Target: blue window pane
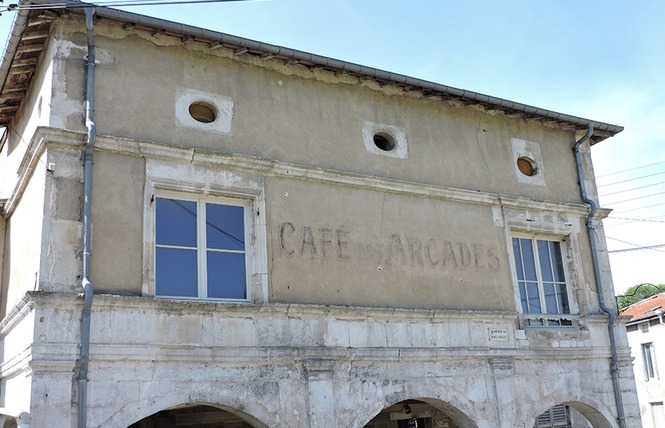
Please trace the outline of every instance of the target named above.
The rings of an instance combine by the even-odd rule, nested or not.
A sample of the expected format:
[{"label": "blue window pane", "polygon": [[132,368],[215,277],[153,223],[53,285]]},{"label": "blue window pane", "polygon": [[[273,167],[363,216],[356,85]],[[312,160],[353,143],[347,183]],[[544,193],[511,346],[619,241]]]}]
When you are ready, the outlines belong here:
[{"label": "blue window pane", "polygon": [[558,311],[557,296],[555,290],[555,285],[551,283],[543,283],[544,290],[544,294],[546,307],[546,313],[553,314],[561,313]]},{"label": "blue window pane", "polygon": [[207,247],[211,249],[220,249],[242,251],[245,249],[244,236],[244,208],[240,206],[234,206],[214,204],[206,204],[206,223]]},{"label": "blue window pane", "polygon": [[566,284],[557,284],[557,297],[560,309],[560,313],[566,314],[570,314],[570,309],[567,295]]},{"label": "blue window pane", "polygon": [[528,312],[533,314],[538,313],[542,313],[539,295],[538,287],[537,283],[527,283],[527,287],[528,301],[529,308]]},{"label": "blue window pane", "polygon": [[197,250],[188,250],[164,248],[156,248],[156,294],[160,296],[185,297],[198,297],[197,278]]},{"label": "blue window pane", "polygon": [[528,298],[527,298],[525,285],[523,282],[519,282],[519,288],[520,296],[522,307],[522,312],[527,313],[528,313]]},{"label": "blue window pane", "polygon": [[196,228],[196,202],[161,198],[157,198],[156,203],[156,239],[157,245],[167,245],[197,247]]},{"label": "blue window pane", "polygon": [[246,279],[245,258],[245,254],[233,253],[217,252],[207,251],[208,277],[208,297],[213,298],[242,299],[246,299]]},{"label": "blue window pane", "polygon": [[554,242],[550,241],[550,251],[552,255],[554,263],[554,281],[559,282],[565,282],[565,277],[564,273],[563,260],[560,244],[559,242]]},{"label": "blue window pane", "polygon": [[539,261],[543,280],[549,282],[553,281],[553,277],[552,268],[550,260],[550,250],[549,241],[537,240]]},{"label": "blue window pane", "polygon": [[536,274],[535,261],[533,249],[531,240],[527,239],[520,239],[520,243],[522,251],[525,279],[531,281],[536,281],[537,279]]},{"label": "blue window pane", "polygon": [[513,249],[515,260],[515,264],[517,276],[518,280],[524,280],[524,276],[522,262],[522,255],[520,247],[520,242],[518,238],[513,238],[512,241],[513,245]]}]

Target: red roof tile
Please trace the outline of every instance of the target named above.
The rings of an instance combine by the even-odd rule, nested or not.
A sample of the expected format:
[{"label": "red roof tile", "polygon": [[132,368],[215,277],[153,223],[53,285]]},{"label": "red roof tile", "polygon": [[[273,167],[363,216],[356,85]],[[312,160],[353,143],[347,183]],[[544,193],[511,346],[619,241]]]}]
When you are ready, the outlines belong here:
[{"label": "red roof tile", "polygon": [[665,312],[665,293],[660,293],[639,301],[621,310],[619,315],[626,316],[633,316],[629,322],[636,321],[657,316],[657,311],[661,311]]}]

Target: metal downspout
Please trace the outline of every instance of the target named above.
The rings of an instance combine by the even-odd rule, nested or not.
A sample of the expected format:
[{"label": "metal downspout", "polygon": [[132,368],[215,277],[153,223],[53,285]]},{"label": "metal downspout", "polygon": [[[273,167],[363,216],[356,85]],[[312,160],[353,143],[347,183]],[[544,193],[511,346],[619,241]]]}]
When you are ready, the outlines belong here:
[{"label": "metal downspout", "polygon": [[591,210],[586,219],[586,225],[589,237],[593,262],[594,274],[599,299],[600,307],[609,317],[608,330],[611,352],[610,369],[613,383],[614,393],[617,410],[617,419],[620,428],[625,428],[625,418],[620,386],[617,361],[617,348],[615,334],[615,323],[617,316],[616,311],[606,306],[598,256],[596,238],[593,224],[593,220],[598,208],[596,203],[588,196],[582,164],[580,149],[581,145],[593,135],[593,125],[590,124],[586,134],[579,140],[575,144],[573,148],[575,155],[581,192],[581,196],[584,202],[591,206]]},{"label": "metal downspout", "polygon": [[81,337],[80,358],[78,378],[78,428],[85,428],[87,417],[87,391],[90,336],[91,310],[93,298],[93,289],[90,279],[91,235],[91,205],[92,187],[93,149],[96,136],[96,127],[93,120],[94,104],[93,92],[94,88],[95,49],[93,28],[95,8],[86,8],[85,13],[87,44],[86,102],[85,122],[88,131],[84,155],[84,188],[83,211],[83,224],[84,228],[83,241],[82,285],[84,294],[84,300],[81,324]]}]

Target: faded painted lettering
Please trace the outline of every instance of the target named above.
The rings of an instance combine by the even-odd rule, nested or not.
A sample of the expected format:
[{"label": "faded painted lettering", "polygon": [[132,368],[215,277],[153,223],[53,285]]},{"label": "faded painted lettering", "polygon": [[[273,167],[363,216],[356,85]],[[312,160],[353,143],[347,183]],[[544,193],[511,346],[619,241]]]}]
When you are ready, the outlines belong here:
[{"label": "faded painted lettering", "polygon": [[498,270],[501,263],[498,248],[494,245],[481,244],[473,242],[457,241],[428,237],[424,239],[397,232],[385,235],[381,242],[363,242],[353,239],[352,232],[344,226],[316,225],[318,226],[298,225],[287,221],[279,225],[279,249],[281,255],[289,257],[300,257],[317,258],[325,260],[354,260],[360,263],[367,263],[396,268],[401,266],[410,269],[429,270],[433,269],[458,270]]}]

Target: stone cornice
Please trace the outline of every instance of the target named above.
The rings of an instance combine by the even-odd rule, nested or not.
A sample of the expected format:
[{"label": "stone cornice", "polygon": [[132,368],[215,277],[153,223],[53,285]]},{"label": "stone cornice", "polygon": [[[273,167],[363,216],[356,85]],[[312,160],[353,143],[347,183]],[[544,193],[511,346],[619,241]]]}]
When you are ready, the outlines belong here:
[{"label": "stone cornice", "polygon": [[[589,207],[583,204],[559,203],[537,200],[530,198],[405,181],[295,164],[243,155],[221,153],[144,141],[138,141],[110,136],[98,135],[94,149],[115,153],[176,161],[215,165],[231,169],[249,171],[271,176],[284,177],[330,183],[385,192],[466,203],[565,214],[581,217],[589,214]],[[18,171],[19,178],[14,191],[6,203],[3,214],[6,218],[10,215],[24,191],[26,184],[47,144],[82,149],[85,142],[85,133],[46,127],[39,127],[35,133],[31,141],[25,158]],[[609,215],[609,210],[601,209],[596,216],[601,219]]]}]

